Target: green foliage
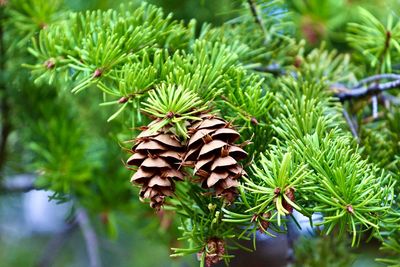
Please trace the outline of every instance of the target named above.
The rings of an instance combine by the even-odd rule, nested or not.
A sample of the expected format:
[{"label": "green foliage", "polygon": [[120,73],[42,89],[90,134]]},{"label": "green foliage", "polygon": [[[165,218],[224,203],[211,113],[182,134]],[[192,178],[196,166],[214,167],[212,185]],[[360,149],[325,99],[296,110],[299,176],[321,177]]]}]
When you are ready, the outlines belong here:
[{"label": "green foliage", "polygon": [[224,95],[220,101],[218,101],[217,106],[221,111],[225,118],[232,121],[237,126],[241,134],[242,141],[252,140],[252,143],[245,149],[256,158],[260,152],[264,152],[272,141],[270,124],[271,120],[271,111],[274,105],[273,94],[266,88],[265,81],[255,74],[249,74],[245,69],[232,69],[227,73],[232,78],[226,81]]},{"label": "green foliage", "polygon": [[321,46],[310,51],[306,56],[302,55],[298,57],[299,64],[300,66],[296,69],[300,72],[305,76],[311,76],[315,79],[324,80],[331,83],[348,82],[354,82],[355,80],[354,73],[356,70],[355,66],[350,62],[350,54],[341,54],[334,50],[326,51],[326,45],[321,44]]},{"label": "green foliage", "polygon": [[[183,240],[187,241],[188,247],[184,248],[172,248],[173,252],[172,257],[188,255],[195,253],[202,253],[206,250],[207,242],[212,238],[220,238],[224,240],[231,239],[232,245],[225,247],[227,253],[223,256],[226,263],[231,257],[228,252],[228,248],[235,248],[242,246],[235,241],[235,229],[230,223],[223,220],[222,219],[223,214],[221,210],[225,205],[219,200],[209,196],[207,197],[202,196],[203,190],[189,183],[184,184],[180,183],[177,188],[176,192],[177,200],[171,200],[172,207],[166,206],[165,209],[171,209],[182,217],[179,229],[182,233],[180,238],[177,240]],[[204,262],[204,253],[202,259]]]},{"label": "green foliage", "polygon": [[[235,17],[217,28],[206,23],[197,30],[196,21],[185,22],[174,20],[172,14],[165,15],[162,9],[146,3],[122,5],[114,9],[64,13],[60,1],[28,0],[14,0],[7,8],[7,31],[5,38],[11,48],[7,53],[7,78],[19,74],[20,65],[11,61],[15,54],[18,62],[23,59],[41,88],[24,86],[30,82],[26,77],[15,83],[17,89],[2,81],[11,103],[16,103],[15,111],[25,115],[13,120],[22,124],[26,119],[29,129],[18,134],[19,142],[25,138],[31,142],[22,162],[38,171],[37,187],[54,191],[57,199],[72,200],[95,213],[108,214],[111,220],[117,211],[135,211],[138,219],[145,211],[138,208],[120,160],[122,156],[117,143],[135,138],[139,127],[148,125],[149,119],[144,114],[155,120],[151,130],[156,131],[168,124],[177,135],[186,140],[190,123],[199,119],[202,112],[218,113],[237,127],[242,141],[253,142],[245,148],[250,155],[237,199],[230,205],[206,193],[189,170],[185,170],[185,181],[177,184],[174,196],[165,201],[164,211],[173,211],[175,222],[180,224],[182,247],[175,248],[173,257],[197,253],[204,265],[209,241],[216,238],[224,242],[226,250],[222,258],[228,262],[230,249],[246,249],[237,242],[241,239],[256,239],[256,230],[274,236],[269,230],[285,233],[287,219],[295,209],[309,218],[316,212],[324,215],[321,233],[342,239],[351,234],[353,246],[360,243],[366,234],[383,241],[383,248],[394,253],[393,260],[381,260],[394,265],[399,254],[398,242],[399,188],[399,108],[379,105],[385,113],[372,123],[364,122],[368,101],[348,104],[357,120],[360,144],[356,145],[342,116],[343,107],[333,95],[356,84],[356,77],[392,71],[398,62],[398,22],[390,15],[386,25],[365,9],[356,9],[345,1],[240,1],[241,7],[231,14]],[[347,35],[349,54],[340,53],[343,47],[334,50],[330,47],[344,38],[336,35],[351,18]],[[320,263],[314,256],[327,254],[328,249],[316,240],[313,255],[303,266],[314,266]],[[345,264],[351,259],[345,257],[334,264]],[[30,57],[21,49],[29,43]],[[115,233],[114,223],[110,223],[109,233]],[[310,50],[325,38],[328,42]],[[342,255],[344,246],[340,245],[337,256]],[[338,245],[333,239],[326,244]],[[323,256],[330,264],[333,258]],[[19,37],[11,41],[13,33]],[[304,35],[306,42],[297,38]]]},{"label": "green foliage", "polygon": [[[171,15],[165,16],[159,8],[143,3],[140,8],[135,9],[133,5],[121,6],[118,13],[116,10],[100,11],[90,11],[83,13],[72,13],[66,20],[59,24],[44,30],[39,37],[39,41],[33,40],[34,45],[30,52],[37,58],[55,59],[55,65],[61,71],[73,71],[73,75],[76,85],[71,91],[78,92],[94,84],[109,79],[111,70],[122,67],[123,63],[140,60],[145,50],[150,51],[159,47],[173,50],[185,47],[192,33],[191,28],[185,29],[183,25],[172,19]],[[40,62],[32,67],[36,69],[41,68],[43,73],[52,72],[53,67],[49,68]]]},{"label": "green foliage", "polygon": [[13,40],[18,47],[24,47],[29,39],[35,35],[40,29],[45,29],[51,24],[62,19],[65,14],[63,4],[61,0],[52,0],[48,1],[36,0],[13,0],[6,6],[7,10],[7,16],[12,17],[12,24],[7,25],[11,30],[11,32],[21,37]]},{"label": "green foliage", "polygon": [[[242,130],[243,128],[250,127],[255,124],[265,127],[270,119],[268,116],[273,105],[272,94],[264,88],[264,79],[260,79],[256,74],[249,74],[244,70],[232,69],[229,74],[232,78],[231,80],[227,80],[225,87],[226,93],[225,97],[221,103],[221,109],[224,105],[228,105],[229,109],[225,112],[228,117],[233,113],[239,115],[239,118],[236,118],[236,123],[240,125]],[[255,118],[258,122],[253,122]]]},{"label": "green foliage", "polygon": [[190,53],[175,53],[169,61],[168,59],[165,65],[165,70],[162,70],[163,78],[169,83],[179,84],[188,89],[195,91],[199,96],[205,100],[211,100],[222,93],[225,82],[231,77],[226,77],[225,75],[230,69],[239,64],[236,51],[224,44],[218,42],[213,43],[203,40],[196,40],[189,49]]},{"label": "green foliage", "polygon": [[81,188],[84,183],[91,179],[92,165],[85,161],[87,146],[81,138],[83,133],[82,129],[73,119],[73,114],[67,114],[66,110],[62,110],[58,109],[49,114],[57,114],[58,116],[53,115],[49,118],[43,118],[34,125],[38,137],[44,140],[31,140],[34,142],[30,145],[30,149],[35,153],[34,157],[38,158],[39,164],[33,167],[39,170],[40,177],[37,181],[37,185],[41,188],[51,189],[56,192],[64,193],[68,193],[77,189]]},{"label": "green foliage", "polygon": [[381,250],[389,253],[392,255],[386,258],[380,258],[376,260],[378,261],[387,264],[387,266],[392,267],[396,267],[400,266],[399,264],[400,260],[399,253],[400,255],[400,244],[398,240],[398,233],[396,236],[392,236],[388,237],[388,240],[384,242],[382,247]]},{"label": "green foliage", "polygon": [[398,156],[400,152],[400,141],[398,133],[400,130],[400,124],[398,123],[400,118],[400,111],[398,107],[392,106],[383,116],[385,117],[381,120],[375,121],[365,125],[362,130],[361,135],[363,142],[363,154],[381,167],[391,171],[398,175],[398,169],[399,160]]},{"label": "green foliage", "polygon": [[[326,225],[326,233],[329,234],[338,224],[339,232],[339,236],[346,230],[353,233],[352,245],[356,244],[357,235],[369,229],[376,231],[379,230],[378,224],[390,207],[391,202],[389,198],[392,194],[393,184],[387,174],[381,173],[361,159],[360,155],[354,154],[350,154],[351,149],[346,141],[343,137],[333,141],[329,135],[319,145],[316,136],[299,147],[299,149],[303,149],[307,158],[312,161],[310,164],[317,174],[315,192],[312,198],[317,204],[311,209],[316,212],[322,212],[325,214],[323,224]],[[385,186],[386,182],[390,185]]]},{"label": "green foliage", "polygon": [[[285,188],[285,194],[290,187],[299,188],[300,192],[304,190],[312,193],[298,193],[296,196],[301,204],[289,202],[286,197],[285,199],[290,205],[306,215],[321,211],[324,215],[324,232],[328,234],[338,227],[340,237],[345,231],[353,234],[352,246],[357,243],[357,235],[369,229],[379,230],[378,224],[390,207],[390,198],[393,188],[393,184],[387,174],[382,173],[364,160],[357,153],[350,153],[354,150],[351,145],[349,136],[344,134],[338,129],[339,123],[337,110],[333,107],[321,86],[305,82],[290,80],[284,81],[282,103],[278,107],[280,116],[274,120],[274,129],[281,138],[278,144],[278,150],[286,149],[293,152],[300,161],[297,165],[307,164],[309,168],[302,171],[302,175],[290,175],[283,179],[282,172],[277,171],[275,159],[271,157],[269,165],[264,157],[260,163],[264,168],[264,172],[256,171],[254,179],[245,181],[244,188],[254,193],[259,193],[263,196],[257,201],[255,207],[261,207],[258,213],[266,212],[273,208],[282,215],[287,214],[280,206],[279,200],[275,202],[276,207],[271,207],[275,188]],[[286,173],[289,169],[282,163],[281,167]],[[317,101],[324,96],[321,102]],[[311,175],[307,175],[307,169]]]},{"label": "green foliage", "polygon": [[200,98],[190,91],[186,91],[183,87],[174,88],[173,86],[166,86],[165,84],[149,93],[149,99],[142,105],[146,106],[142,110],[148,114],[162,120],[151,126],[152,131],[156,131],[168,124],[173,126],[178,136],[188,137],[185,122],[199,120],[201,119],[195,115],[205,110],[208,107],[202,105]]},{"label": "green foliage", "polygon": [[295,266],[304,267],[312,267],[327,266],[334,267],[351,266],[355,259],[355,255],[349,250],[346,240],[341,240],[336,238],[328,237],[324,237],[310,238],[302,237],[299,241],[295,249],[295,255],[296,261]]},{"label": "green foliage", "polygon": [[[289,215],[292,211],[288,210],[288,205],[301,212],[302,208],[296,204],[294,199],[291,199],[288,195],[290,191],[299,188],[299,190],[303,190],[307,185],[304,181],[307,177],[306,165],[299,164],[292,161],[292,155],[289,151],[283,155],[279,155],[276,151],[277,155],[273,153],[269,157],[269,159],[262,155],[260,161],[253,165],[254,170],[253,174],[255,178],[251,180],[244,178],[245,183],[244,188],[247,191],[255,194],[256,203],[260,203],[245,212],[253,212],[257,214],[268,213],[272,213],[271,220],[276,216],[277,218],[278,225],[281,225],[281,216]],[[301,194],[303,192],[296,191],[297,195]],[[257,167],[257,165],[261,165],[262,169]]]},{"label": "green foliage", "polygon": [[301,0],[296,0],[292,1],[285,1],[293,13],[293,19],[297,28],[296,34],[306,40],[308,46],[315,47],[323,41],[327,41],[329,43],[341,41],[344,37],[340,33],[349,18],[353,13],[350,1],[332,0],[323,1],[323,2],[316,0],[307,1]]},{"label": "green foliage", "polygon": [[363,61],[370,65],[371,69],[371,72],[381,73],[392,72],[392,62],[399,60],[397,55],[400,51],[399,39],[400,37],[400,22],[394,19],[392,15],[388,16],[386,25],[383,24],[367,10],[360,8],[361,21],[358,23],[349,23],[348,32],[346,39],[353,48],[358,51],[361,56]]}]

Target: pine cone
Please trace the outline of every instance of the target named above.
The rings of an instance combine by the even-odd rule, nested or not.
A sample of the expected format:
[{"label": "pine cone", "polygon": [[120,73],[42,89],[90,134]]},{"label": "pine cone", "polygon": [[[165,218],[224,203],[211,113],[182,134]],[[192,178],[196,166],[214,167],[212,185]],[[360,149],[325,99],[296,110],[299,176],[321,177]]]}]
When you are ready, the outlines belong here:
[{"label": "pine cone", "polygon": [[[293,212],[293,208],[290,203],[287,202],[285,198],[282,198],[282,205],[285,210],[288,211],[289,214],[292,214]],[[295,202],[295,196],[294,192],[295,192],[294,188],[289,188],[285,191],[285,195],[293,202]]]},{"label": "pine cone", "polygon": [[259,227],[258,229],[260,233],[264,233],[267,232],[268,228],[269,228],[270,222],[269,220],[271,216],[271,213],[269,212],[262,214],[262,218],[259,219]]},{"label": "pine cone", "polygon": [[216,195],[223,197],[230,203],[233,201],[237,193],[237,188],[239,184],[238,180],[241,176],[246,174],[242,166],[237,162],[248,155],[242,148],[232,143],[240,138],[240,134],[235,130],[224,120],[211,115],[203,115],[201,121],[195,122],[189,130],[190,137],[184,161],[186,166],[195,166],[195,174],[200,178],[203,188],[213,188]]},{"label": "pine cone", "polygon": [[207,243],[205,247],[202,251],[197,254],[198,259],[200,260],[203,254],[204,255],[205,253],[205,263],[207,267],[209,267],[217,263],[222,260],[225,253],[225,245],[223,240],[218,238],[212,238],[207,241]]},{"label": "pine cone", "polygon": [[177,137],[169,131],[169,127],[164,127],[158,131],[154,132],[148,127],[142,127],[142,131],[135,140],[135,144],[132,149],[133,155],[127,160],[127,164],[139,167],[131,179],[131,182],[136,184],[141,185],[140,196],[141,199],[150,199],[150,206],[155,209],[159,210],[164,203],[165,196],[172,196],[174,189],[174,180],[183,180],[184,175],[178,170],[183,154],[183,147]]}]

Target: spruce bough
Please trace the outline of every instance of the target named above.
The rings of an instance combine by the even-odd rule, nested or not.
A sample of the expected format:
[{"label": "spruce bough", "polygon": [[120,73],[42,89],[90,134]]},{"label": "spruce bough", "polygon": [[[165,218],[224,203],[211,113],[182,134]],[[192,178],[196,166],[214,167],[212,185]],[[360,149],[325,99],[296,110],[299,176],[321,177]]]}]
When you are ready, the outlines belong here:
[{"label": "spruce bough", "polygon": [[[115,10],[61,14],[36,35],[32,33],[30,52],[37,62],[24,65],[31,69],[37,83],[50,83],[63,95],[66,87],[71,93],[84,95],[96,90],[103,96],[102,105],[114,110],[109,114],[108,121],[122,124],[119,142],[132,141],[126,165],[133,169],[132,182],[140,187],[140,198],[157,210],[174,211],[186,247],[173,248],[173,256],[196,254],[201,264],[209,266],[222,260],[229,261],[231,249],[246,249],[238,241],[255,239],[257,231],[270,235],[286,230],[288,221],[296,210],[309,218],[316,213],[322,213],[324,220],[317,225],[323,234],[345,238],[350,235],[353,247],[369,237],[382,241],[384,249],[393,253],[394,259],[385,258],[380,261],[397,266],[400,255],[398,240],[400,229],[396,225],[400,216],[398,201],[398,150],[392,148],[389,155],[370,154],[366,152],[383,148],[386,142],[398,147],[398,122],[391,117],[400,113],[397,106],[374,104],[372,111],[364,102],[354,103],[348,90],[388,80],[366,80],[360,86],[354,78],[395,72],[392,62],[398,61],[399,24],[390,18],[385,25],[364,9],[358,10],[361,20],[348,25],[347,44],[354,49],[353,58],[335,51],[328,52],[324,46],[311,50],[295,36],[296,25],[290,24],[289,5],[282,1],[244,1],[237,18],[219,27],[203,25],[197,34],[195,20],[186,24],[164,14],[161,9],[146,3],[140,6],[124,5]],[[377,134],[364,119],[367,112],[376,117],[376,105],[383,109],[388,118],[377,119],[375,124],[388,130],[389,141],[370,142]],[[55,182],[45,177],[43,187],[54,190],[61,195],[79,194],[69,189],[75,181],[66,181],[64,186],[51,187]],[[377,91],[356,97],[377,99]],[[379,36],[379,42],[362,42]],[[355,70],[357,64],[362,64],[362,70]],[[351,112],[350,121],[343,113]],[[354,123],[360,128],[353,131]]]}]

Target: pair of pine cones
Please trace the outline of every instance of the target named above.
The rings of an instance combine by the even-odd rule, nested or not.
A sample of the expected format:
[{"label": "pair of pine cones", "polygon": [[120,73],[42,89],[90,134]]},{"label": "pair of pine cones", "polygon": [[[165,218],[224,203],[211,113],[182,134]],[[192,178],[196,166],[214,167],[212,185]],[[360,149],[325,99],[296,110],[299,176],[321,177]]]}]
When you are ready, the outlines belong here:
[{"label": "pair of pine cones", "polygon": [[175,181],[183,180],[188,175],[184,167],[195,168],[193,173],[204,188],[210,189],[216,196],[224,198],[227,202],[232,203],[236,195],[240,177],[247,174],[238,162],[246,157],[247,153],[238,145],[234,144],[241,136],[227,121],[213,115],[203,114],[200,121],[193,121],[188,128],[189,140],[182,142],[173,131],[172,127],[167,125],[155,132],[151,128],[160,121],[156,119],[146,127],[142,127],[142,131],[137,137],[131,150],[132,156],[127,160],[127,164],[138,167],[130,182],[141,186],[140,195],[141,200],[149,199],[151,208],[159,210],[165,202],[165,197],[174,195]]}]

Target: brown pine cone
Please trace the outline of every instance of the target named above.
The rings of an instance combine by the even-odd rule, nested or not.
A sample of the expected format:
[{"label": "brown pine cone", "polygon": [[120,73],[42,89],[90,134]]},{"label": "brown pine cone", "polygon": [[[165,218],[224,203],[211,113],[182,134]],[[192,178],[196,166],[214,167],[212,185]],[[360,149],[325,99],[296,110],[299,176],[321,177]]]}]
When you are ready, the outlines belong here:
[{"label": "brown pine cone", "polygon": [[142,127],[142,131],[137,137],[131,151],[133,154],[127,161],[128,165],[138,166],[138,168],[135,174],[131,177],[131,182],[136,184],[141,185],[140,197],[142,200],[146,199],[150,199],[150,206],[155,209],[159,210],[164,203],[166,196],[172,196],[174,189],[174,180],[183,180],[184,176],[182,172],[178,170],[180,162],[182,161],[183,147],[178,139],[174,134],[170,133],[167,126],[155,132],[147,127]]},{"label": "brown pine cone", "polygon": [[[295,202],[295,192],[294,188],[289,188],[285,191],[285,195],[291,200],[289,201]],[[293,212],[293,208],[290,203],[287,202],[285,198],[282,198],[282,205],[285,210],[288,211],[288,214],[292,214]]]},{"label": "brown pine cone", "polygon": [[199,261],[204,254],[205,258],[205,265],[208,267],[212,266],[212,265],[217,263],[222,260],[225,253],[225,244],[223,240],[218,238],[210,238],[207,242],[207,243],[205,247],[202,251],[197,254],[198,259]]},{"label": "brown pine cone", "polygon": [[203,115],[201,121],[193,123],[189,130],[190,138],[188,142],[187,152],[184,159],[185,166],[195,166],[195,174],[200,178],[203,188],[212,188],[217,196],[224,197],[228,203],[233,202],[237,192],[237,188],[239,184],[238,179],[243,175],[247,175],[238,161],[245,158],[247,154],[242,148],[234,144],[240,137],[239,133],[233,129],[231,125],[222,119],[211,115]]}]

